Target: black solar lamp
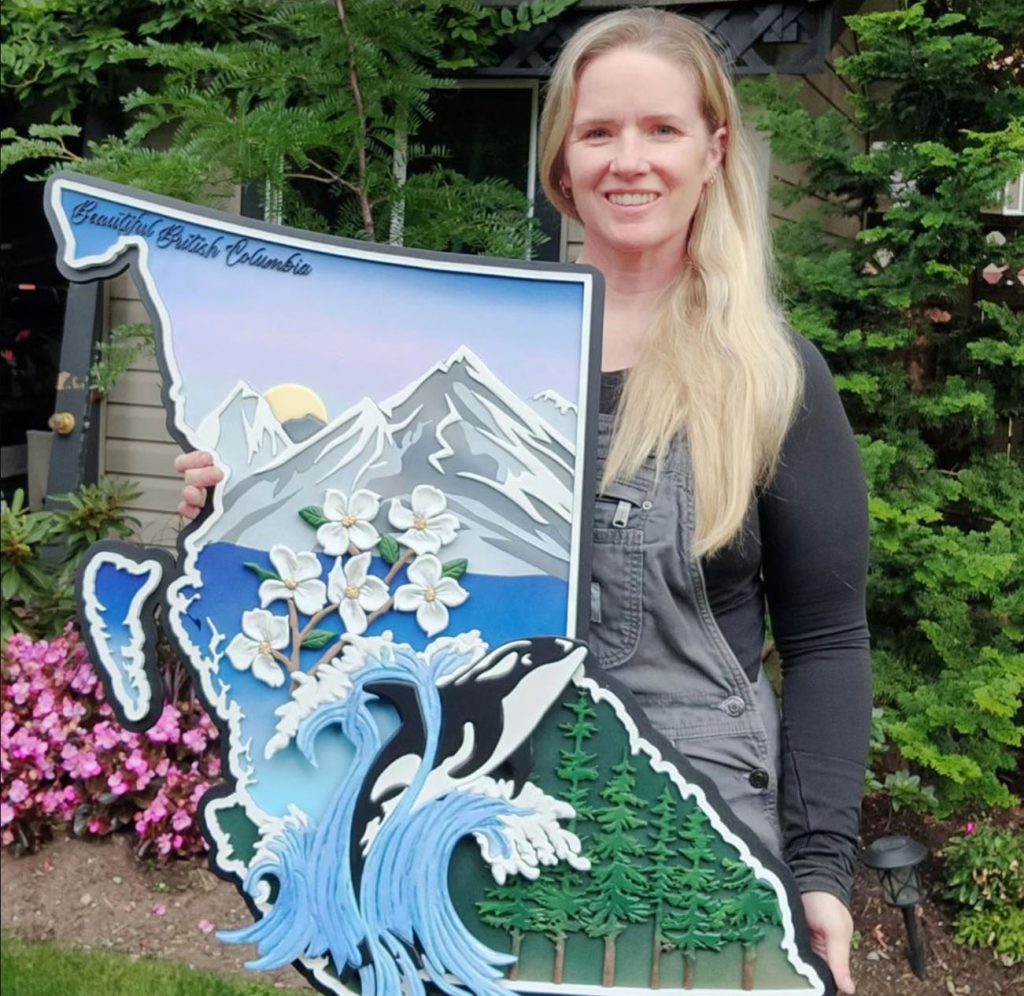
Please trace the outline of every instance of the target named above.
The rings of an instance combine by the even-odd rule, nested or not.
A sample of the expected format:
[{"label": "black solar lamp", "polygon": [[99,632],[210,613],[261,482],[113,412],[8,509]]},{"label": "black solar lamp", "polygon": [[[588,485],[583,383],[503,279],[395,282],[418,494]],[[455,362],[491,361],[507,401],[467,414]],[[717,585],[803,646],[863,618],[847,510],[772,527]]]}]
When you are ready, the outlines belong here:
[{"label": "black solar lamp", "polygon": [[887,903],[901,909],[908,938],[911,967],[918,978],[924,979],[926,975],[924,954],[914,908],[925,898],[926,893],[921,876],[921,866],[928,854],[926,845],[903,835],[882,837],[876,840],[865,849],[862,855],[863,862],[878,873],[883,892]]}]

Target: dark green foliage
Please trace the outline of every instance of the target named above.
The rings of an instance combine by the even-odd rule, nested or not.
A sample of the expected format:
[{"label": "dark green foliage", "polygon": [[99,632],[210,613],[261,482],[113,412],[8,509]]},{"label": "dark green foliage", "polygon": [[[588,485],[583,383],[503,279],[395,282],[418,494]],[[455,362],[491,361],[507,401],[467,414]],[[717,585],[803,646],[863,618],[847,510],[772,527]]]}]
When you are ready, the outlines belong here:
[{"label": "dark green foliage", "polygon": [[140,356],[146,353],[152,354],[154,335],[152,327],[146,323],[126,323],[111,328],[106,339],[98,344],[96,358],[90,370],[90,390],[107,397],[114,389],[118,380]]},{"label": "dark green foliage", "polygon": [[[775,154],[805,168],[805,180],[786,190],[785,201],[818,204],[803,220],[778,230],[779,271],[792,325],[822,348],[830,364],[861,445],[869,485],[872,546],[869,604],[881,735],[900,757],[893,770],[874,772],[874,785],[900,789],[903,803],[933,808],[941,815],[975,806],[1015,804],[1007,779],[1021,762],[1024,669],[1024,463],[1014,430],[1024,413],[1024,318],[1005,302],[1022,299],[1015,276],[1024,264],[1024,230],[991,213],[1008,181],[1024,172],[1024,92],[1018,43],[1024,29],[1024,7],[1010,3],[946,0],[850,18],[858,53],[836,64],[849,86],[852,123],[838,114],[810,117],[794,96],[764,86],[749,94],[762,108],[756,124],[770,133]],[[1003,303],[989,300],[979,272],[988,264],[1006,265]],[[1005,244],[986,238],[997,226],[1006,236]],[[830,234],[859,228],[855,237]]]},{"label": "dark green foliage", "polygon": [[384,562],[390,566],[395,564],[401,558],[401,550],[396,540],[392,536],[383,535],[378,544],[378,552]]},{"label": "dark green foliage", "polygon": [[307,524],[316,529],[329,521],[323,513],[322,507],[310,505],[306,506],[299,510],[298,514]]},{"label": "dark green foliage", "polygon": [[254,562],[245,562],[243,566],[255,573],[261,582],[268,580],[272,580],[281,581],[281,578],[274,572],[266,569]]},{"label": "dark green foliage", "polygon": [[461,558],[445,562],[442,568],[442,577],[450,578],[457,580],[464,576],[468,567],[468,559]]},{"label": "dark green foliage", "polygon": [[126,510],[140,496],[135,482],[121,482],[103,478],[97,485],[84,485],[71,494],[51,497],[51,502],[57,503],[53,510],[35,511],[26,508],[24,491],[16,490],[10,505],[0,509],[0,587],[2,591],[2,609],[0,613],[0,642],[17,630],[36,638],[53,637],[74,614],[73,595],[74,575],[85,553],[92,544],[106,538],[127,539],[140,524]]},{"label": "dark green foliage", "polygon": [[[486,60],[499,39],[551,19],[571,0],[538,0],[521,6],[511,24],[473,0],[363,0],[334,4],[315,0],[172,3],[60,0],[45,5],[16,0],[3,6],[3,86],[23,105],[20,119],[35,123],[3,132],[3,168],[33,158],[191,201],[223,205],[238,187],[248,184],[262,193],[266,217],[317,231],[426,248],[525,257],[539,239],[524,196],[500,179],[475,182],[440,166],[445,149],[425,153],[414,144],[417,131],[430,116],[429,94],[451,84],[444,67],[476,65]],[[404,184],[396,166],[415,157],[416,173]],[[89,142],[81,142],[83,120],[95,126]],[[464,27],[458,40],[446,26],[453,19]],[[470,22],[491,26],[476,35]]]},{"label": "dark green foliage", "polygon": [[629,924],[643,922],[651,916],[644,863],[645,846],[635,833],[649,824],[643,815],[645,800],[636,794],[636,770],[628,754],[624,754],[622,760],[612,768],[612,774],[600,794],[606,804],[596,808],[593,817],[596,827],[593,843],[587,854],[594,862],[585,929],[590,936],[603,938],[605,946],[603,985],[613,986],[615,976],[616,940]]},{"label": "dark green foliage", "polygon": [[996,829],[985,824],[968,824],[963,833],[950,839],[943,852],[946,862],[946,896],[961,907],[955,919],[956,939],[970,946],[989,948],[1007,965],[1024,962],[1024,835],[1012,829]]}]

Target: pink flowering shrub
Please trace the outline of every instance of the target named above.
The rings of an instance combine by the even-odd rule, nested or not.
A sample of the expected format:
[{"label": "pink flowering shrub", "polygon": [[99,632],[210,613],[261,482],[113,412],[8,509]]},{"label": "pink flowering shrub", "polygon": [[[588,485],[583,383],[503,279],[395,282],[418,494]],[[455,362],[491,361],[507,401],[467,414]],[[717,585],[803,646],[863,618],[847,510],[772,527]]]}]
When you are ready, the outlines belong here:
[{"label": "pink flowering shrub", "polygon": [[71,623],[57,639],[34,641],[22,634],[13,635],[2,652],[3,694],[0,721],[0,833],[3,846],[32,850],[62,823],[81,836],[99,836],[129,826],[138,838],[139,854],[151,853],[163,857],[193,855],[206,849],[195,819],[200,798],[220,774],[216,727],[196,701],[168,703],[155,726],[140,735],[118,726],[95,671]]}]

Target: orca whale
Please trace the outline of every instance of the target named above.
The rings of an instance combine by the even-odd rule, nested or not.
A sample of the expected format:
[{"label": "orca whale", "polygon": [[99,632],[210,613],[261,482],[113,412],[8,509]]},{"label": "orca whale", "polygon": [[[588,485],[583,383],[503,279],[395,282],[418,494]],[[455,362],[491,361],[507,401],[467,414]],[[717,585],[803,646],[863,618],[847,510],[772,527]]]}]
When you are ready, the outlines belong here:
[{"label": "orca whale", "polygon": [[[512,641],[441,679],[437,686],[441,702],[441,730],[433,765],[413,805],[419,805],[506,766],[518,789],[524,783],[531,767],[530,735],[561,694],[589,653],[584,643],[563,637],[541,637]],[[358,893],[365,857],[374,838],[411,785],[424,762],[427,733],[415,686],[411,683],[391,679],[366,685],[366,690],[394,706],[399,716],[398,728],[380,750],[364,781],[354,809],[350,846],[353,884]]]}]

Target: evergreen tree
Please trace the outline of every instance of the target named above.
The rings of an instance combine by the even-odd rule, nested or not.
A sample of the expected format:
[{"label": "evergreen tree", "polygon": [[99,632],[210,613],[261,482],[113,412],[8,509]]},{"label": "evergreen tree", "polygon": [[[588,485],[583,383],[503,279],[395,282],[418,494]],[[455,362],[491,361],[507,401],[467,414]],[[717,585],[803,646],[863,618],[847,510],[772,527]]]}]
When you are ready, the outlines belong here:
[{"label": "evergreen tree", "polygon": [[[459,66],[485,61],[499,37],[547,20],[572,0],[533,0],[509,26],[471,0],[334,0],[295,0],[286,4],[265,0],[152,3],[124,0],[98,6],[81,0],[57,0],[42,6],[29,0],[10,0],[3,13],[3,86],[19,98],[22,120],[36,120],[27,135],[4,128],[3,168],[25,159],[42,158],[84,172],[195,202],[220,202],[234,187],[249,185],[262,191],[266,217],[307,229],[385,242],[401,236],[408,245],[523,257],[537,239],[524,197],[503,180],[475,183],[443,166],[443,155],[418,148],[415,135],[430,115],[429,94],[454,83],[446,73],[453,32],[458,31]],[[82,141],[82,120],[91,113],[103,119]],[[407,182],[395,164],[411,165]]]},{"label": "evergreen tree", "polygon": [[598,828],[589,854],[593,862],[586,928],[588,935],[604,939],[603,986],[613,986],[615,977],[616,939],[629,924],[642,922],[650,916],[651,908],[646,899],[647,885],[645,870],[642,864],[645,848],[637,833],[648,824],[640,814],[646,802],[635,793],[636,771],[626,750],[620,762],[613,767],[612,775],[600,795],[608,805],[597,808],[594,818]]},{"label": "evergreen tree", "polygon": [[[576,814],[569,823],[569,828],[579,836],[586,855],[589,835],[587,825],[592,813],[590,785],[600,777],[595,755],[585,750],[585,744],[596,732],[596,715],[589,694],[580,690],[574,702],[565,706],[573,715],[573,720],[560,725],[559,729],[570,742],[571,748],[559,750],[560,763],[556,771],[557,777],[569,786],[559,796],[574,807]],[[567,935],[583,928],[587,907],[587,882],[578,871],[564,864],[544,877],[535,897],[539,907],[538,924],[553,945],[555,952],[552,981],[560,984],[564,978]]]},{"label": "evergreen tree", "polygon": [[692,990],[694,983],[695,959],[699,951],[718,951],[725,945],[725,923],[721,903],[716,894],[719,887],[719,865],[713,846],[716,837],[706,814],[694,804],[684,819],[678,834],[680,843],[667,914],[663,925],[667,943],[683,955],[683,988]]},{"label": "evergreen tree", "polygon": [[758,947],[765,938],[767,926],[781,923],[777,896],[773,890],[755,878],[752,869],[742,861],[724,857],[722,865],[725,874],[720,885],[728,894],[722,903],[721,911],[728,940],[740,942],[743,954],[742,989],[748,991],[754,989],[754,976]]},{"label": "evergreen tree", "polygon": [[653,818],[650,828],[651,845],[648,853],[651,861],[648,898],[652,905],[652,951],[650,985],[652,989],[660,988],[660,967],[662,954],[672,948],[664,932],[664,920],[665,914],[675,892],[674,869],[678,833],[676,796],[670,785],[666,784],[656,804],[651,810]]},{"label": "evergreen tree", "polygon": [[584,745],[596,732],[596,714],[589,695],[581,690],[573,704],[565,706],[573,713],[574,721],[561,724],[559,728],[572,744],[571,749],[561,749],[559,755],[560,764],[556,770],[557,777],[568,784],[568,789],[560,796],[577,811],[571,827],[574,831],[579,821],[591,819],[589,785],[599,778],[596,755],[585,750]]},{"label": "evergreen tree", "polygon": [[[872,538],[869,608],[877,701],[883,708],[880,733],[936,788],[939,815],[983,806],[1017,804],[1013,789],[1024,731],[1020,703],[1024,687],[1024,472],[1019,429],[1024,411],[1024,229],[991,212],[1001,201],[1005,184],[1024,173],[1024,5],[1014,0],[928,0],[847,19],[856,36],[856,54],[837,61],[836,69],[848,85],[852,123],[836,113],[813,117],[801,109],[796,95],[762,88],[752,96],[764,106],[756,124],[770,134],[774,153],[802,168],[803,179],[776,194],[781,200],[821,206],[798,223],[779,227],[777,256],[791,323],[826,353],[859,440],[868,476]],[[891,772],[892,786],[914,784],[903,774]]]},{"label": "evergreen tree", "polygon": [[519,959],[525,934],[537,930],[536,908],[531,901],[529,884],[519,876],[514,876],[503,884],[489,889],[485,899],[476,904],[482,923],[507,932],[511,940],[511,953],[517,960],[509,969],[509,980],[516,980],[519,974]]}]

